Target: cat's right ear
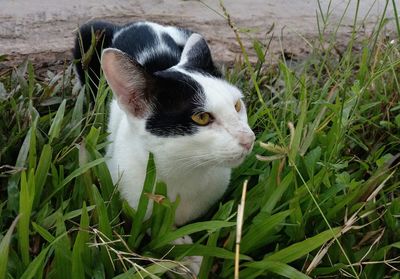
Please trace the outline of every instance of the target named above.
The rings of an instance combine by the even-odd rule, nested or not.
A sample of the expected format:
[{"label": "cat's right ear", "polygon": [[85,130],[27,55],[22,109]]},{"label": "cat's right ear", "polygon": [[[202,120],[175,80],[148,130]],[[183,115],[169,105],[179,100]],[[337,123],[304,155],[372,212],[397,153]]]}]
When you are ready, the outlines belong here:
[{"label": "cat's right ear", "polygon": [[149,103],[148,88],[152,77],[146,73],[142,66],[136,61],[120,50],[113,48],[108,48],[102,51],[101,64],[106,79],[116,97],[118,102],[122,109],[136,117],[140,118],[144,117],[150,108]]},{"label": "cat's right ear", "polygon": [[221,73],[219,71],[215,66],[213,62],[211,52],[209,47],[205,39],[199,34],[193,33],[188,39],[185,44],[185,45],[181,54],[181,59],[179,64],[190,68],[200,69],[205,71],[217,77],[221,77]]}]

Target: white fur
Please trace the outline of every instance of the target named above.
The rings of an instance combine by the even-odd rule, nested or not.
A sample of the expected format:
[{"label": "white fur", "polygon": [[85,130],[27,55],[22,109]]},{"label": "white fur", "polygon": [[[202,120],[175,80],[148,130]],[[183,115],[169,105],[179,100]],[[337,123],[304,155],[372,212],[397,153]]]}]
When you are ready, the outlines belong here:
[{"label": "white fur", "polygon": [[129,24],[120,29],[115,33],[113,37],[113,42],[120,35],[134,26],[140,26],[145,25],[151,27],[153,31],[160,36],[163,32],[167,33],[174,39],[177,44],[184,45],[187,39],[187,35],[183,32],[181,32],[178,28],[171,26],[165,26],[152,22],[134,22],[136,23]]},{"label": "white fur", "polygon": [[[180,203],[176,213],[175,220],[176,225],[180,225],[199,217],[203,214],[216,202],[220,199],[229,184],[231,168],[239,165],[250,151],[249,146],[253,144],[255,136],[248,126],[245,105],[238,113],[235,109],[235,104],[242,96],[240,90],[223,80],[209,76],[185,71],[179,62],[173,69],[189,75],[201,85],[205,94],[205,110],[212,114],[215,120],[212,124],[200,127],[196,134],[173,137],[158,137],[145,130],[145,120],[135,117],[121,107],[115,99],[111,103],[109,125],[110,138],[111,143],[107,149],[108,164],[113,180],[118,186],[123,196],[133,208],[137,207],[146,173],[146,166],[149,152],[154,153],[157,175],[157,179],[167,184],[168,196],[173,201],[179,194]],[[187,41],[187,35],[172,27],[165,27],[152,23],[142,23],[148,24],[159,34],[163,32],[168,32],[176,42],[183,43]],[[156,50],[145,50],[144,56],[149,55]],[[158,47],[161,49],[165,47],[162,42]],[[151,204],[148,211],[148,217],[151,210]]]},{"label": "white fur", "polygon": [[[122,28],[115,33],[113,37],[113,42],[123,33],[127,31],[131,28],[135,26],[139,26],[144,25],[151,27],[153,31],[157,34],[161,47],[169,47],[163,42],[162,38],[162,34],[165,33],[169,34],[175,42],[179,45],[184,46],[188,38],[188,34],[179,30],[178,28],[171,26],[165,26],[152,22],[137,22],[128,25]],[[157,47],[159,46],[154,46]]]},{"label": "white fur", "polygon": [[199,131],[193,135],[163,138],[151,134],[145,130],[145,120],[135,118],[121,110],[116,101],[112,101],[111,106],[109,128],[111,142],[107,155],[109,168],[114,181],[119,181],[119,188],[123,196],[133,208],[137,207],[145,177],[146,165],[149,151],[154,154],[158,179],[166,183],[169,198],[174,201],[179,194],[181,201],[176,213],[176,224],[181,225],[204,214],[224,193],[229,183],[231,168],[240,164],[249,151],[240,145],[240,140],[254,141],[254,135],[248,126],[246,114],[244,107],[239,113],[235,111],[234,104],[241,96],[240,91],[234,87],[218,79],[191,74],[195,79],[201,82],[205,90],[207,111],[211,112],[216,119],[214,123],[204,127],[200,127]]},{"label": "white fur", "polygon": [[174,41],[179,45],[184,46],[189,36],[184,32],[180,31],[178,28],[171,26],[165,26],[152,22],[138,22],[136,23],[130,24],[122,28],[115,33],[113,37],[113,41],[123,33],[127,31],[131,28],[135,26],[139,26],[144,25],[148,26],[156,33],[157,37],[157,44],[153,48],[147,49],[143,49],[141,53],[137,56],[139,57],[138,62],[142,64],[153,56],[157,56],[158,53],[169,52],[170,48],[162,39],[162,34],[166,33],[171,36]]}]

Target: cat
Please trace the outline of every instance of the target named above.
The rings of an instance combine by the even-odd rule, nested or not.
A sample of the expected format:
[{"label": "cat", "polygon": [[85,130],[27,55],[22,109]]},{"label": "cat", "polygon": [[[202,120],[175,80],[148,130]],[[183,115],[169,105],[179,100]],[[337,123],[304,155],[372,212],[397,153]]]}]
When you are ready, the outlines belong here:
[{"label": "cat", "polygon": [[[222,197],[230,181],[231,169],[238,166],[251,151],[256,137],[247,122],[246,109],[242,99],[243,95],[238,88],[224,80],[214,63],[207,43],[201,35],[186,29],[144,21],[121,26],[105,22],[93,22],[83,25],[80,29],[75,42],[74,59],[82,59],[82,48],[85,53],[90,49],[92,33],[96,33],[101,39],[96,47],[101,59],[92,58],[86,78],[81,62],[76,64],[76,72],[83,85],[88,77],[90,86],[95,88],[101,68],[115,98],[111,101],[108,127],[110,143],[106,153],[108,168],[123,197],[133,208],[137,207],[146,173],[146,168],[149,152],[153,153],[156,167],[157,179],[166,183],[169,198],[173,201],[179,195],[181,199],[174,218],[177,227],[201,216]],[[151,211],[150,203],[147,217]]]}]

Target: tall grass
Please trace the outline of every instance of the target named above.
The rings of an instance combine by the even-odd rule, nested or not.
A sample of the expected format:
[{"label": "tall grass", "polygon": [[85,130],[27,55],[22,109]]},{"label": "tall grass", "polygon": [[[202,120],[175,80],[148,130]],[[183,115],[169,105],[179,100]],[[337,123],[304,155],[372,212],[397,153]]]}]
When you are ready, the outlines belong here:
[{"label": "tall grass", "polygon": [[[88,90],[74,88],[72,65],[67,64],[61,74],[48,73],[47,77],[37,77],[30,61],[0,77],[0,113],[3,119],[0,123],[0,278],[159,278],[168,273],[191,278],[190,272],[183,264],[186,256],[199,255],[204,257],[198,278],[233,278],[235,270],[236,223],[234,218],[241,198],[243,181],[248,180],[238,263],[241,278],[338,278],[343,277],[366,278],[399,278],[400,242],[399,156],[400,152],[400,87],[399,78],[400,56],[398,39],[392,40],[383,35],[384,15],[371,37],[361,41],[352,36],[347,50],[337,53],[335,33],[325,34],[325,27],[330,24],[328,14],[320,10],[318,17],[320,36],[306,59],[296,62],[280,59],[276,65],[265,65],[268,43],[257,41],[253,44],[259,60],[256,64],[238,63],[226,72],[226,77],[246,92],[250,124],[256,132],[258,143],[246,161],[233,172],[231,184],[223,199],[202,220],[177,228],[173,227],[174,214],[179,201],[170,201],[166,198],[168,186],[156,181],[154,163],[151,156],[147,166],[148,173],[139,206],[135,211],[121,200],[105,164],[104,149],[107,145],[106,120],[107,104],[111,94],[103,79],[93,103]],[[188,234],[196,240],[194,244],[171,245],[171,241]],[[149,198],[155,201],[150,220],[143,220]],[[245,40],[235,28],[238,41]],[[154,188],[156,195],[149,194]]]}]

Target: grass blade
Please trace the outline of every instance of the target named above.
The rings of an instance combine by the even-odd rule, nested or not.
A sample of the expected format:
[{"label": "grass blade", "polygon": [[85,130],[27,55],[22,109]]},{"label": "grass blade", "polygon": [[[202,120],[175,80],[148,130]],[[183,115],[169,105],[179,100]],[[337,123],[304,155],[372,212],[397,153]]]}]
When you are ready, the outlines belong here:
[{"label": "grass blade", "polygon": [[187,235],[206,230],[212,231],[216,231],[222,228],[231,227],[236,225],[236,222],[218,221],[204,221],[206,222],[193,223],[182,227],[172,232],[170,232],[162,236],[158,239],[154,240],[148,245],[154,249],[160,248],[161,247],[172,242],[172,241],[184,236]]},{"label": "grass blade", "polygon": [[[173,249],[170,251],[170,255],[176,258],[183,254],[186,256],[210,256],[223,259],[231,259],[231,260],[235,259],[235,253],[226,249],[217,247],[213,247],[199,244],[184,244],[180,245],[175,245]],[[242,260],[251,261],[252,258],[243,254],[240,254],[239,259]]]},{"label": "grass blade", "polygon": [[56,234],[59,239],[54,245],[55,255],[53,263],[54,263],[54,269],[56,278],[61,279],[67,279],[71,278],[70,275],[71,258],[70,244],[68,239],[63,215],[61,211],[58,212],[56,227]]},{"label": "grass blade", "polygon": [[281,224],[289,216],[291,212],[290,210],[285,210],[287,211],[280,212],[271,216],[267,216],[266,218],[262,218],[263,214],[265,217],[265,214],[261,213],[254,219],[255,221],[250,227],[247,233],[243,237],[241,241],[241,246],[240,248],[243,253],[246,253],[266,244],[262,241],[268,240],[268,237],[271,236],[271,233],[275,232],[277,226]]},{"label": "grass blade", "polygon": [[20,279],[30,279],[34,277],[38,272],[43,271],[46,260],[51,256],[47,254],[52,254],[53,251],[52,246],[54,246],[61,239],[67,236],[67,235],[68,234],[64,233],[55,238],[53,242],[49,244],[46,248],[42,249],[40,253],[33,260],[25,270]]},{"label": "grass blade", "polygon": [[37,273],[44,265],[46,258],[47,255],[51,247],[50,245],[49,245],[39,253],[39,254],[28,266],[23,274],[20,279],[30,279],[34,278]]},{"label": "grass blade", "polygon": [[[264,260],[261,268],[263,273],[267,271],[271,272],[284,277],[294,279],[311,279],[311,278],[303,273],[292,267],[284,263],[277,261]],[[252,269],[244,269],[240,274],[241,278],[257,278],[252,276],[258,274],[256,270]]]},{"label": "grass blade", "polygon": [[89,254],[89,250],[87,244],[89,240],[89,217],[85,202],[82,207],[82,211],[79,231],[74,244],[72,254],[72,267],[71,274],[72,278],[81,279],[85,279],[85,267],[88,260]]},{"label": "grass blade", "polygon": [[41,237],[47,241],[47,242],[52,243],[56,238],[52,235],[46,229],[34,222],[32,222],[32,225],[35,231],[40,234]]},{"label": "grass blade", "polygon": [[19,211],[20,213],[20,220],[18,224],[18,237],[19,247],[24,265],[27,267],[30,261],[29,248],[29,228],[32,205],[34,197],[34,188],[35,190],[34,181],[34,171],[32,168],[31,170],[27,181],[25,170],[23,173],[22,171],[21,180],[20,207]]},{"label": "grass blade", "polygon": [[39,204],[40,198],[42,195],[43,188],[47,178],[51,163],[52,157],[52,148],[50,145],[46,144],[47,145],[44,145],[35,174],[35,198],[33,208],[34,208]]},{"label": "grass blade", "polygon": [[271,214],[273,210],[278,203],[284,193],[288,187],[293,181],[294,176],[292,172],[289,172],[284,178],[280,184],[275,186],[277,187],[276,188],[269,197],[268,199],[265,203],[261,211],[267,213],[267,214]]},{"label": "grass blade", "polygon": [[[96,186],[92,184],[92,189],[94,197],[96,204],[96,209],[97,219],[99,223],[99,229],[102,235],[100,236],[107,242],[112,239],[112,229],[111,224],[109,220],[107,209],[103,200]],[[113,261],[112,257],[108,252],[105,246],[100,247],[101,260],[105,267],[107,277],[111,277],[113,274],[113,270],[114,270],[112,261]]]},{"label": "grass blade", "polygon": [[132,268],[126,272],[113,278],[114,279],[142,279],[150,277],[150,278],[155,279],[159,279],[160,277],[156,275],[161,275],[179,266],[180,264],[176,262],[163,261],[165,262],[163,262],[152,264],[147,267],[143,268],[136,267]]},{"label": "grass blade", "polygon": [[66,100],[64,99],[59,107],[59,108],[53,120],[50,128],[48,134],[50,138],[49,139],[49,144],[51,144],[53,140],[59,136],[61,128],[62,122],[64,115],[66,104]]},{"label": "grass blade", "polygon": [[0,279],[5,279],[7,275],[7,268],[9,252],[10,245],[13,232],[18,222],[19,218],[19,216],[17,216],[11,225],[6,234],[2,239],[0,243]]},{"label": "grass blade", "polygon": [[96,209],[97,219],[99,223],[99,228],[102,233],[107,237],[110,239],[112,238],[112,230],[104,200],[102,198],[96,186],[92,184],[92,190],[93,192],[96,205]]},{"label": "grass blade", "polygon": [[146,171],[146,177],[144,183],[142,193],[139,202],[137,210],[133,221],[131,235],[128,241],[129,245],[135,246],[136,240],[142,230],[142,224],[146,214],[148,207],[149,200],[145,193],[153,193],[156,182],[156,173],[154,159],[153,154],[149,153],[149,156]]},{"label": "grass blade", "polygon": [[294,164],[295,163],[297,154],[300,149],[301,141],[303,134],[303,129],[305,124],[307,112],[307,89],[305,85],[306,81],[304,77],[303,77],[300,82],[301,86],[300,103],[300,115],[296,127],[294,131],[293,139],[292,139],[290,144],[289,161],[290,165]]},{"label": "grass blade", "polygon": [[73,110],[72,112],[71,123],[71,128],[74,129],[73,134],[73,136],[77,137],[81,132],[81,123],[83,119],[83,103],[85,95],[85,87],[82,87],[80,91]]},{"label": "grass blade", "polygon": [[[21,173],[17,172],[11,176],[8,182],[7,189],[7,201],[8,199],[7,207],[12,210],[16,212],[18,211],[19,199],[20,194],[19,191],[18,186],[21,177]],[[33,127],[31,127],[26,135],[24,140],[20,148],[15,165],[16,167],[21,168],[25,167],[26,162],[28,154],[30,147],[30,139],[32,135],[33,131]]]},{"label": "grass blade", "polygon": [[75,178],[83,174],[95,166],[105,162],[105,158],[101,158],[87,163],[76,169],[61,182],[57,187],[41,204],[42,207],[45,203],[46,203],[55,195],[69,183]]},{"label": "grass blade", "polygon": [[[296,243],[290,246],[265,257],[265,262],[272,261],[276,261],[284,263],[289,263],[293,261],[303,257],[312,251],[316,249],[340,233],[341,228],[334,228],[331,230],[327,230],[315,236],[309,238],[301,242]],[[263,268],[264,260],[261,261],[247,264],[246,266],[253,268]]]},{"label": "grass blade", "polygon": [[[212,265],[214,260],[213,256],[204,256],[198,276],[200,279],[204,279],[209,278],[209,274],[211,271]],[[219,211],[214,215],[213,220],[227,220],[232,211],[234,204],[233,200],[229,202],[220,207]],[[218,239],[220,235],[220,231],[216,231],[216,232],[210,234],[210,235],[207,241],[207,246],[210,247],[217,247],[218,243]]]}]

